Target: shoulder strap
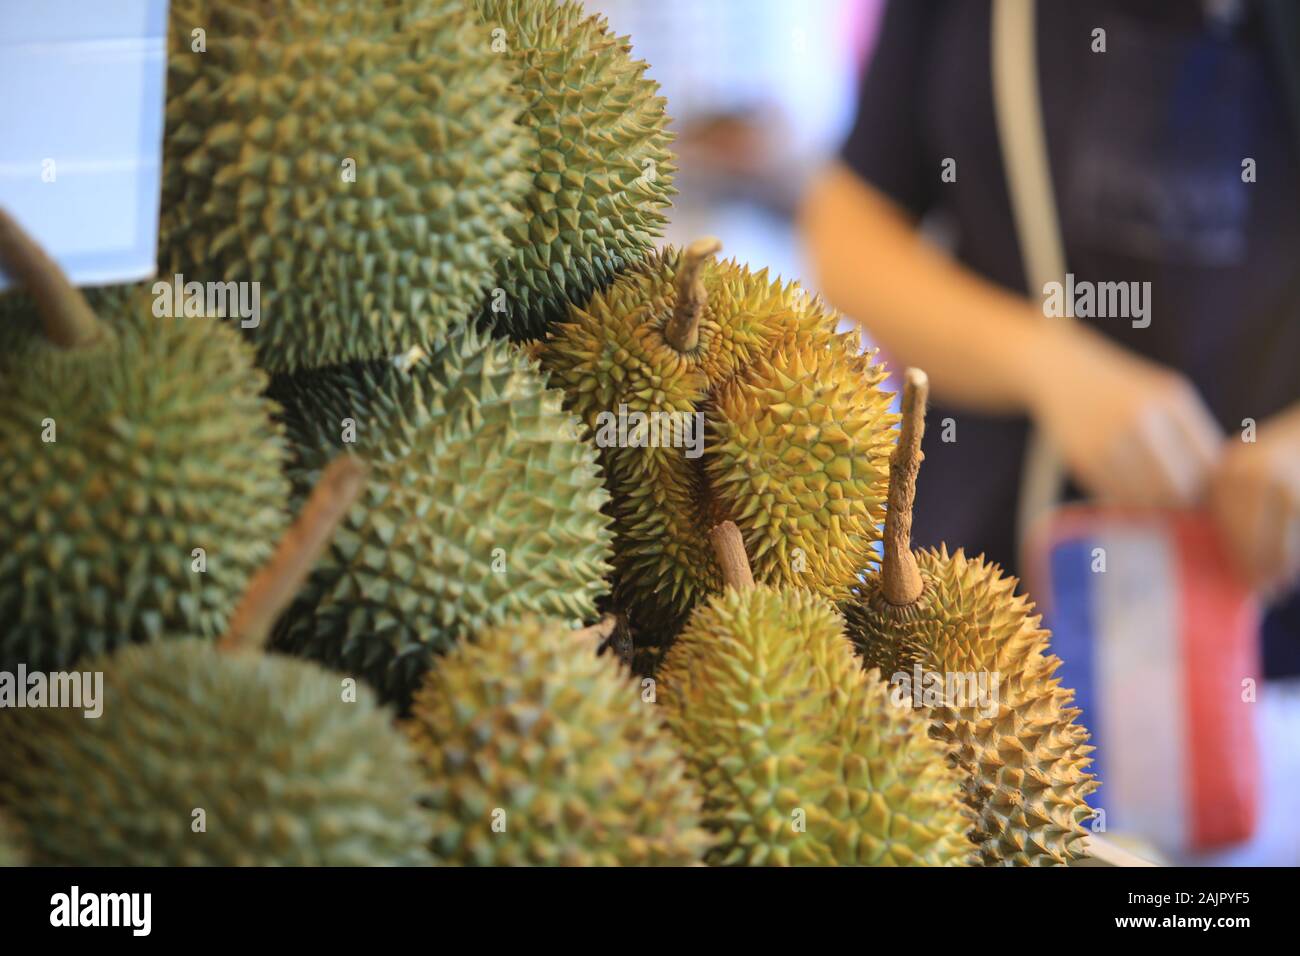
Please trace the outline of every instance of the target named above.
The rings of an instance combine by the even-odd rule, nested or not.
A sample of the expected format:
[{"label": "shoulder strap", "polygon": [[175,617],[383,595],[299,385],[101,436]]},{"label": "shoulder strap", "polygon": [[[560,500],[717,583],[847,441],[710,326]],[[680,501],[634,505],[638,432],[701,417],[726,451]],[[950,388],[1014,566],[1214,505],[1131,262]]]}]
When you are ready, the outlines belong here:
[{"label": "shoulder strap", "polygon": [[[1030,296],[1035,298],[1047,282],[1065,280],[1065,261],[1042,115],[1036,57],[1036,0],[994,0],[991,17],[991,63],[995,114],[1013,217]],[[1059,501],[1064,475],[1058,456],[1037,430],[1031,427],[1022,471],[1016,532],[1018,542],[1023,542],[1036,521]]]}]

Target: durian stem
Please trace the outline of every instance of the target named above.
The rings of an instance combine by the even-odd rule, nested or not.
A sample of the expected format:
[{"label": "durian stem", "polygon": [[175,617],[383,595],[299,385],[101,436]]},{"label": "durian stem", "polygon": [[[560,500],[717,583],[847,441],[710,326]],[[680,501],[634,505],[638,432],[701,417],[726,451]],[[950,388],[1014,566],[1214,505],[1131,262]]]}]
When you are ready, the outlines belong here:
[{"label": "durian stem", "polygon": [[276,620],[297,594],[346,513],[358,497],[364,485],[366,468],[358,459],[345,455],[335,459],[324,471],[298,517],[281,539],[275,553],[253,578],[217,646],[223,651],[257,650],[262,648]]},{"label": "durian stem", "polygon": [[0,207],[0,261],[16,282],[25,287],[35,302],[42,320],[45,335],[51,343],[61,348],[71,349],[92,343],[100,334],[100,324],[86,299],[57,264],[18,223],[12,216]]},{"label": "durian stem", "polygon": [[599,644],[607,640],[614,632],[618,624],[618,616],[608,612],[595,624],[576,630],[573,634],[581,641],[592,641]]},{"label": "durian stem", "polygon": [[882,590],[887,601],[896,607],[914,604],[921,596],[924,586],[911,546],[912,512],[915,497],[916,481],[923,456],[921,449],[928,392],[928,378],[921,369],[910,368],[905,372],[902,399],[902,418],[897,445],[890,459],[890,480],[883,542],[884,552],[881,572]]},{"label": "durian stem", "polygon": [[755,587],[755,583],[745,549],[742,533],[734,522],[727,520],[713,527],[708,533],[726,585],[736,590],[743,590]]},{"label": "durian stem", "polygon": [[712,237],[704,237],[693,242],[683,251],[676,278],[676,301],[673,313],[665,329],[664,336],[669,345],[679,352],[691,351],[698,346],[700,320],[707,301],[707,293],[700,274],[703,263],[722,249],[721,241]]}]

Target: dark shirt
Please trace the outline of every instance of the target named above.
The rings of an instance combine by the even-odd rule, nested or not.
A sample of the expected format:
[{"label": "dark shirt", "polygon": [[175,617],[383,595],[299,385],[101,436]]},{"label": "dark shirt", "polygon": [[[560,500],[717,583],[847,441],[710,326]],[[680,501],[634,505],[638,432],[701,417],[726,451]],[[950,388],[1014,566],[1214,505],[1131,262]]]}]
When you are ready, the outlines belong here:
[{"label": "dark shirt", "polygon": [[[1080,282],[1150,282],[1150,327],[1139,328],[1126,318],[1082,319],[1135,352],[1188,375],[1229,437],[1241,434],[1243,418],[1260,422],[1300,400],[1300,144],[1288,72],[1263,3],[1244,3],[1245,18],[1230,26],[1209,20],[1201,4],[1181,0],[1038,2],[1038,62],[1046,135],[1069,272]],[[977,0],[895,0],[889,3],[842,160],[859,175],[915,216],[938,212],[956,228],[956,257],[975,271],[1006,288],[1026,291],[994,117],[990,59],[990,3]],[[987,417],[935,407],[926,436],[914,528],[915,544],[963,546],[1015,571],[1014,527],[1027,425],[1022,419]],[[1300,598],[1272,612],[1264,635],[1267,674],[1300,673]],[[945,442],[936,422],[953,417],[958,440]],[[1257,182],[1242,182],[1242,160],[1254,158]],[[956,159],[956,183],[941,180],[942,164]],[[1106,30],[1106,53],[1092,52],[1096,28]]]}]

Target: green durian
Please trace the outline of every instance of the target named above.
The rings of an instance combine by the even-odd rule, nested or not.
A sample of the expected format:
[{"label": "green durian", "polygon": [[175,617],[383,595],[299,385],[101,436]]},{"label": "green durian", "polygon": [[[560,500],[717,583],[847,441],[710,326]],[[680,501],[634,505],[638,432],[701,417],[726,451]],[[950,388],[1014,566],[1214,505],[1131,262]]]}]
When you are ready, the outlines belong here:
[{"label": "green durian", "polygon": [[593,450],[581,440],[577,424],[561,409],[562,394],[547,388],[534,362],[507,343],[467,329],[455,334],[432,354],[413,353],[403,365],[381,362],[322,371],[277,383],[274,394],[282,399],[293,453],[289,474],[300,493],[311,487],[321,466],[341,450],[357,455],[374,467],[365,500],[354,508],[277,633],[277,646],[368,677],[386,696],[404,703],[433,658],[461,636],[527,611],[582,620],[596,615],[595,599],[605,592],[611,536],[602,508],[607,501]]},{"label": "green durian", "polygon": [[[300,580],[284,581],[286,566],[300,576],[311,561],[293,552],[305,542],[318,547],[322,532],[307,521],[309,507],[266,577],[260,577],[220,645],[199,638],[128,647],[85,663],[83,679],[102,674],[97,718],[70,707],[4,708],[0,714],[0,806],[22,825],[34,864],[121,866],[252,865],[399,865],[428,863],[429,820],[417,802],[425,786],[406,742],[366,688],[353,688],[315,664],[262,653],[256,647],[277,607]],[[338,468],[323,486],[331,496],[355,477]]]},{"label": "green durian", "polygon": [[548,0],[472,0],[484,26],[484,40],[514,67],[516,87],[528,104],[520,121],[537,139],[537,150],[532,159],[532,187],[524,196],[525,219],[505,224],[512,248],[499,267],[498,293],[490,299],[484,315],[492,326],[518,339],[540,337],[550,324],[564,319],[568,302],[584,304],[594,290],[607,285],[622,268],[652,252],[654,238],[663,233],[675,169],[664,99],[657,95],[658,84],[645,77],[646,63],[632,59],[629,39],[612,34],[603,16],[586,14],[579,3]]},{"label": "green durian", "polygon": [[24,866],[27,862],[27,858],[23,843],[15,827],[5,814],[0,813],[0,868]]},{"label": "green durian", "polygon": [[996,713],[960,700],[946,700],[931,709],[932,735],[953,748],[954,758],[965,777],[964,796],[979,818],[972,835],[985,865],[1064,865],[1085,855],[1086,820],[1092,815],[1085,798],[1099,785],[1086,768],[1091,762],[1087,730],[1074,721],[1080,711],[1071,705],[1073,693],[1052,676],[1061,661],[1048,653],[1049,638],[1027,597],[1015,594],[1017,581],[981,559],[942,549],[910,551],[911,513],[920,461],[927,386],[923,373],[910,369],[904,393],[904,418],[893,465],[882,569],[869,574],[843,609],[851,636],[866,666],[884,677],[915,673],[988,675],[995,690]]},{"label": "green durian", "polygon": [[222,653],[206,640],[181,640],[147,646],[131,646],[83,665],[103,674],[104,714],[87,720],[79,710],[52,708],[8,709],[0,714],[0,800],[31,834],[32,863],[48,865],[151,866],[226,865],[349,865],[423,863],[430,830],[416,799],[423,785],[406,745],[366,688],[358,689],[356,701],[345,700],[339,677],[312,663],[276,656]]},{"label": "green durian", "polygon": [[719,527],[720,547],[726,547],[725,528],[733,533],[732,550],[743,573],[727,572],[728,590],[701,603],[667,653],[658,677],[658,693],[672,731],[703,794],[705,826],[719,838],[706,861],[721,865],[967,865],[974,852],[966,833],[972,820],[961,800],[961,776],[949,763],[947,749],[928,735],[925,717],[891,704],[885,685],[860,669],[833,604],[806,590],[752,585],[738,533],[729,522]]},{"label": "green durian", "polygon": [[148,299],[120,289],[96,295],[104,321],[11,218],[0,212],[0,258],[31,293],[0,295],[0,300],[0,450],[0,671],[23,663],[33,670],[61,670],[84,654],[103,652],[124,643],[220,634],[239,596],[287,521],[288,483],[283,474],[284,442],[251,352],[233,331],[202,319],[154,318]]},{"label": "green durian", "polygon": [[[793,283],[781,283],[732,262],[708,262],[720,244],[702,239],[683,252],[671,248],[634,267],[554,330],[542,347],[543,366],[596,439],[613,499],[616,595],[637,628],[675,630],[701,597],[721,590],[722,580],[704,531],[726,518],[739,524],[759,583],[804,587],[832,599],[846,598],[860,568],[873,559],[886,492],[891,396],[882,389],[885,369],[859,350],[858,334],[837,332],[838,316]],[[613,420],[623,410],[651,417],[667,413],[696,428],[701,447],[632,447],[613,432]]]},{"label": "green durian", "polygon": [[473,315],[524,218],[516,205],[529,187],[528,161],[537,151],[536,136],[517,122],[525,101],[511,88],[514,74],[463,0],[173,0],[170,13],[168,93],[164,150],[160,266],[165,277],[183,273],[187,280],[259,282],[261,321],[251,332],[265,369],[281,371],[385,357],[435,338]]},{"label": "green durian", "polygon": [[433,856],[440,863],[479,865],[683,865],[700,862],[710,840],[699,826],[699,798],[650,698],[608,654],[597,658],[584,635],[555,620],[526,617],[483,630],[458,644],[425,678],[405,727],[425,770],[432,791],[426,802],[433,815]]}]

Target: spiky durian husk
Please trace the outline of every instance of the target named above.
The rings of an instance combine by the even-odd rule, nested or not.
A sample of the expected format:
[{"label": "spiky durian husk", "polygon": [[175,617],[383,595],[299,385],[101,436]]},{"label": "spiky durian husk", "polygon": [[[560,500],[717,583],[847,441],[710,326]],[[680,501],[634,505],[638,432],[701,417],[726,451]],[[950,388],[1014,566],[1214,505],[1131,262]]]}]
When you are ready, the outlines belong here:
[{"label": "spiky durian husk", "polygon": [[[283,400],[294,459],[289,470],[298,497],[308,494],[322,470],[341,449],[361,456],[372,468],[362,500],[351,509],[302,593],[283,619],[276,644],[370,678],[386,696],[404,702],[435,654],[447,650],[458,636],[526,611],[582,619],[595,616],[595,599],[605,593],[612,532],[601,510],[607,501],[593,450],[581,440],[577,423],[561,409],[562,394],[547,388],[534,362],[509,344],[466,329],[453,335],[440,349],[403,367],[384,362],[334,369],[277,383],[274,393]],[[345,442],[345,419],[355,423],[355,443]]]},{"label": "spiky durian husk", "polygon": [[494,865],[682,865],[699,862],[710,841],[698,824],[699,800],[679,755],[661,728],[659,714],[638,683],[607,655],[599,658],[561,622],[528,617],[491,628],[460,644],[427,675],[405,726],[430,780],[434,859],[449,864]]},{"label": "spiky durian husk", "polygon": [[889,455],[888,396],[877,388],[885,374],[844,342],[810,348],[794,341],[757,362],[715,391],[711,426],[718,445],[706,465],[717,508],[745,529],[747,548],[756,578],[774,584],[805,584],[834,599],[870,558],[884,514],[882,489]]},{"label": "spiky durian husk", "polygon": [[[436,337],[474,312],[523,217],[516,205],[531,182],[526,161],[538,149],[534,135],[516,122],[525,101],[512,87],[513,70],[492,50],[483,28],[462,0],[172,0],[160,252],[161,274],[183,273],[187,280],[260,282],[262,321],[252,332],[264,367],[276,372],[386,356]],[[194,29],[205,30],[206,52],[194,52]]]},{"label": "spiky durian husk", "polygon": [[[739,524],[759,582],[803,586],[836,600],[846,597],[859,569],[873,563],[885,496],[892,423],[883,367],[857,350],[858,335],[836,333],[837,316],[794,284],[770,281],[766,270],[754,273],[732,261],[704,264],[701,278],[708,294],[695,351],[681,354],[664,340],[664,329],[674,309],[679,252],[670,248],[635,267],[555,329],[543,349],[543,365],[567,395],[571,409],[595,432],[613,499],[616,536],[615,564],[618,597],[638,626],[675,628],[701,596],[721,589],[721,576],[706,536],[707,529],[726,517]],[[702,414],[707,424],[702,458],[689,459],[681,447],[617,447],[601,437],[600,414],[616,415],[623,404],[629,412]]]},{"label": "spiky durian husk", "polygon": [[924,672],[997,674],[999,680],[996,716],[982,716],[977,708],[933,707],[932,734],[954,748],[955,759],[966,776],[965,797],[979,817],[973,835],[985,865],[1063,865],[1084,855],[1085,820],[1092,815],[1085,799],[1099,784],[1085,769],[1090,762],[1087,729],[1074,722],[1080,711],[1071,705],[1073,693],[1052,676],[1061,661],[1047,652],[1050,637],[1026,597],[1014,594],[1018,582],[981,558],[968,559],[961,549],[950,555],[946,549],[915,552],[926,590],[917,605],[901,609],[887,603],[873,574],[844,609],[850,635],[867,668],[878,668],[882,676],[911,671],[918,663]]},{"label": "spiky durian husk", "polygon": [[564,319],[568,303],[585,303],[593,291],[608,284],[621,269],[650,252],[665,223],[674,170],[664,98],[657,96],[658,84],[645,77],[646,63],[632,59],[629,39],[612,34],[603,16],[588,15],[579,3],[544,0],[474,0],[484,28],[482,44],[501,43],[514,66],[517,88],[528,103],[520,122],[538,137],[531,190],[524,196],[526,219],[506,224],[513,249],[500,265],[498,282],[505,293],[502,312],[489,303],[485,316],[494,327],[520,339],[544,334],[548,324]]},{"label": "spiky durian husk", "polygon": [[27,297],[12,297],[0,333],[0,617],[0,671],[24,663],[33,670],[62,670],[84,653],[101,652],[124,643],[220,633],[252,574],[263,564],[285,523],[289,486],[282,473],[284,441],[263,393],[266,377],[253,366],[253,355],[233,331],[200,319],[154,318],[148,299],[121,288],[93,297],[101,310],[101,338],[89,346],[64,350],[43,338]]},{"label": "spiky durian husk", "polygon": [[27,858],[23,843],[19,836],[16,828],[4,813],[0,813],[0,867],[14,867],[26,865]]},{"label": "spiky durian husk", "polygon": [[402,865],[427,863],[428,820],[417,804],[424,785],[406,743],[364,687],[348,700],[338,678],[309,663],[257,653],[223,653],[199,639],[125,649],[87,664],[89,670],[103,672],[102,715],[91,720],[74,708],[6,709],[0,713],[0,804],[25,826],[33,864],[129,866],[242,865]]},{"label": "spiky durian husk", "polygon": [[[704,792],[705,825],[720,838],[707,861],[724,865],[965,865],[973,850],[966,833],[972,821],[960,798],[961,777],[950,765],[946,748],[928,735],[925,718],[890,704],[884,685],[861,670],[844,635],[842,620],[826,600],[800,589],[780,591],[761,586],[747,592],[727,591],[698,608],[659,669],[659,697],[691,770]],[[802,811],[804,830],[796,826]]]}]

